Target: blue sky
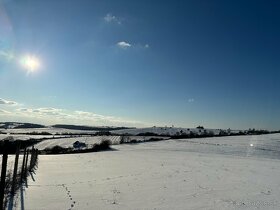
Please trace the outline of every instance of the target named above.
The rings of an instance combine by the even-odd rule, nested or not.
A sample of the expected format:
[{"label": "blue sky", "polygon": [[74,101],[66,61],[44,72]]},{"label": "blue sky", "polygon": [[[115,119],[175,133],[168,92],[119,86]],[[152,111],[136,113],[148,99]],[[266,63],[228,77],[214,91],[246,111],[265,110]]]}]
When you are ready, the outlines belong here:
[{"label": "blue sky", "polygon": [[[47,1],[39,0],[0,0],[0,121],[24,121],[48,124],[59,123],[66,123],[96,125],[125,125],[132,126],[171,125],[185,127],[193,127],[201,124],[210,128],[235,128],[239,129],[254,128],[279,129],[280,121],[280,91],[279,74],[280,60],[279,56],[280,42],[280,1],[225,1],[220,0],[164,1],[149,0],[136,1],[122,0],[118,1],[72,0]],[[40,66],[32,71],[20,62],[28,55],[39,60]]]}]

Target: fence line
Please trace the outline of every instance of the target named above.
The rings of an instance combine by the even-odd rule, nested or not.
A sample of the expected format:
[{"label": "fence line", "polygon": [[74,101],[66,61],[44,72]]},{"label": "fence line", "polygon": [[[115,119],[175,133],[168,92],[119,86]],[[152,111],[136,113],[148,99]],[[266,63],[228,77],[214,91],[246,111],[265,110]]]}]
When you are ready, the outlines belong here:
[{"label": "fence line", "polygon": [[17,145],[17,148],[16,153],[14,166],[13,177],[12,183],[11,194],[14,194],[15,192],[15,188],[17,180],[18,163],[18,162],[20,150],[20,141]]},{"label": "fence line", "polygon": [[15,156],[14,162],[12,170],[14,172],[7,173],[8,156],[9,147],[12,143],[6,140],[1,144],[3,153],[2,154],[1,176],[0,187],[0,210],[4,210],[9,199],[11,199],[18,191],[23,184],[27,182],[27,177],[33,172],[37,165],[38,161],[38,150],[33,147],[31,150],[26,148],[25,147],[22,153],[23,159],[21,166],[19,162],[21,143],[20,141],[16,141],[16,147]]},{"label": "fence line", "polygon": [[[4,209],[4,198],[6,182],[5,183],[6,177],[7,164],[8,158],[8,154],[5,150],[3,151],[2,162],[1,176],[0,187],[0,208],[3,209]],[[6,146],[7,142],[4,142],[4,146]]]}]

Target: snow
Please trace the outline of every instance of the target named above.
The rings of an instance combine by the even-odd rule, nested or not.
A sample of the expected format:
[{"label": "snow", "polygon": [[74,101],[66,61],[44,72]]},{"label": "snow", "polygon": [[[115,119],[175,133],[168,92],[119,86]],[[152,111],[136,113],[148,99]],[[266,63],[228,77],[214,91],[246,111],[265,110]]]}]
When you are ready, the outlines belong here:
[{"label": "snow", "polygon": [[39,133],[43,132],[47,132],[53,135],[58,134],[70,133],[73,134],[79,134],[83,133],[90,134],[95,134],[96,132],[97,131],[87,130],[79,130],[69,129],[59,128],[51,127],[47,127],[45,128],[31,128],[7,129],[0,129],[0,131],[7,133],[22,134],[26,133],[26,134],[34,132],[38,132]]},{"label": "snow", "polygon": [[34,139],[38,140],[46,138],[61,138],[65,136],[57,135],[59,136],[55,135],[54,136],[50,135],[33,135],[17,134],[0,134],[0,141],[3,140],[8,137],[11,136],[15,139],[13,140],[19,140],[23,141],[27,140]]},{"label": "snow", "polygon": [[[205,138],[189,139],[180,139],[176,140],[182,147],[186,147],[187,151],[191,152],[210,153],[208,152],[219,154],[226,154],[242,156],[249,156],[271,158],[276,159],[280,159],[280,137],[279,139],[280,134],[268,134],[264,135],[240,136],[216,137]],[[188,146],[185,144],[189,142]]]},{"label": "snow", "polygon": [[[137,135],[143,133],[152,133],[160,135],[175,135],[181,132],[188,134],[192,131],[193,133],[197,133],[198,134],[203,133],[203,131],[204,129],[190,128],[186,128],[170,127],[149,127],[147,128],[138,128],[128,129],[118,130],[112,131],[112,133],[119,134],[124,134]],[[221,129],[205,129],[207,132],[211,131],[212,132],[216,135],[219,134],[220,130]],[[232,133],[236,133],[240,131],[231,131]]]},{"label": "snow", "polygon": [[[14,168],[15,159],[15,155],[8,155],[7,168],[7,174],[13,174]],[[20,171],[22,166],[23,156],[24,155],[19,155],[18,164],[18,174]],[[0,157],[0,166],[2,166],[2,154]],[[1,168],[0,170],[1,172]]]},{"label": "snow", "polygon": [[69,138],[53,139],[45,140],[35,145],[34,146],[35,149],[43,150],[47,148],[51,148],[55,146],[59,146],[65,148],[73,148],[73,143],[77,141],[84,143],[90,148],[93,144],[99,143],[103,140],[109,140],[113,143],[111,144],[118,144],[120,140],[120,136],[96,136],[92,137],[81,137]]},{"label": "snow", "polygon": [[[34,145],[34,148],[41,150],[45,150],[47,148],[51,148],[55,146],[59,146],[65,148],[73,148],[73,143],[77,141],[87,144],[87,148],[91,148],[94,144],[98,144],[105,140],[109,140],[112,144],[120,144],[121,136],[94,136],[92,137],[72,137],[68,138],[52,139],[44,140]],[[126,142],[129,142],[133,140],[138,142],[149,141],[152,139],[166,140],[170,138],[169,137],[149,136],[126,136],[125,139]]]},{"label": "snow", "polygon": [[[13,136],[17,140],[27,140],[32,138],[35,139],[52,138],[53,136],[56,138],[63,137],[71,135],[91,135],[96,134],[96,131],[84,130],[78,130],[58,128],[50,127],[44,128],[34,128],[12,129],[0,129],[0,140],[8,136]],[[188,128],[166,127],[151,127],[147,128],[138,128],[118,130],[111,131],[112,134],[116,135],[120,135],[127,134],[136,136],[142,133],[153,133],[159,135],[178,135],[183,133],[188,134],[191,132],[198,134],[202,134],[206,131],[209,132],[213,132],[214,135],[218,135],[221,130],[219,129],[206,129]],[[50,135],[30,135],[30,133],[35,133],[40,133],[44,132],[52,134]],[[240,130],[231,130],[231,133],[238,133]],[[9,133],[7,134],[1,134],[1,130],[4,133]],[[143,136],[140,140],[144,140]]]},{"label": "snow", "polygon": [[[66,155],[40,155],[39,160],[39,167],[34,176],[34,182],[30,177],[21,199],[19,194],[16,209],[67,209],[140,209],[161,209],[165,210],[174,209],[265,209],[280,209],[280,183],[279,179],[280,169],[280,160],[268,149],[256,154],[254,150],[258,151],[257,146],[266,148],[279,147],[280,139],[279,133],[271,135],[194,139],[170,140],[137,144],[131,144],[113,145],[114,151]],[[250,144],[257,145],[251,148]],[[250,148],[250,152],[246,151]]]}]

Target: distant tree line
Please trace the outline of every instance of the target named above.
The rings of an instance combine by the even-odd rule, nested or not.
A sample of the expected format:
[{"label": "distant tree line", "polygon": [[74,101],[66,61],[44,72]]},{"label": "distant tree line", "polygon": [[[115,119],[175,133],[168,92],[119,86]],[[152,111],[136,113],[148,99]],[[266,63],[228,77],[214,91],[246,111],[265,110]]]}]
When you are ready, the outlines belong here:
[{"label": "distant tree line", "polygon": [[11,128],[16,129],[32,128],[45,128],[45,126],[39,124],[29,123],[25,123],[9,122],[1,122],[0,128],[7,129]]},{"label": "distant tree line", "polygon": [[58,128],[68,129],[75,130],[80,130],[97,131],[110,131],[117,130],[130,129],[132,128],[126,127],[96,127],[90,126],[74,125],[58,124],[54,125],[51,127]]}]

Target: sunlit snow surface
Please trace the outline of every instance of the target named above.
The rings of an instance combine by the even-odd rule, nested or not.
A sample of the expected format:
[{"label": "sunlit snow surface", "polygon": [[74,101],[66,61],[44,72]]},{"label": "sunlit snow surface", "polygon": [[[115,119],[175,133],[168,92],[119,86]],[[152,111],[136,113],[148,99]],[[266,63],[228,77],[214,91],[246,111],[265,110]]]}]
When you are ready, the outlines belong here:
[{"label": "sunlit snow surface", "polygon": [[119,145],[113,145],[114,151],[68,155],[40,155],[39,160],[39,167],[34,177],[35,181],[30,178],[22,198],[19,194],[16,208],[20,210],[23,204],[25,209],[142,209],[225,209],[280,209],[280,183],[279,179],[280,169],[279,150],[280,134],[269,134],[271,135],[223,137],[170,140],[137,144]]},{"label": "sunlit snow surface", "polygon": [[73,143],[77,141],[81,142],[86,144],[88,148],[91,148],[94,144],[98,144],[102,142],[104,140],[108,140],[113,144],[119,144],[120,140],[120,136],[96,136],[92,137],[77,137],[67,138],[53,139],[45,140],[33,146],[37,149],[42,150],[43,150],[47,148],[51,148],[55,146],[59,146],[65,148],[73,148]]},{"label": "sunlit snow surface", "polygon": [[269,134],[267,135],[238,136],[220,137],[209,138],[187,139],[182,139],[176,140],[180,146],[183,150],[193,152],[207,153],[222,154],[238,156],[271,158],[274,159],[280,159],[280,134]]}]

